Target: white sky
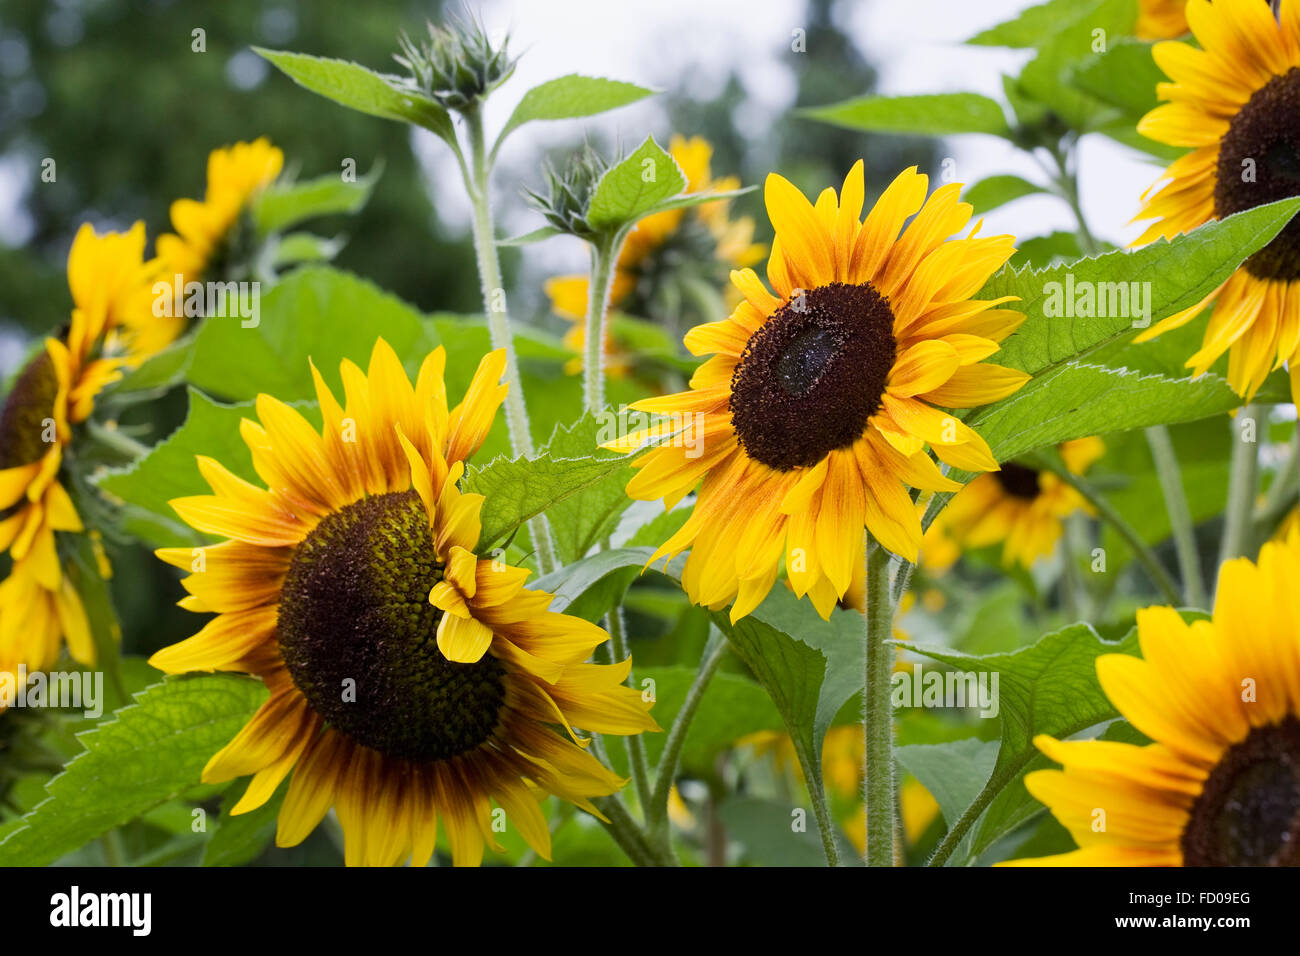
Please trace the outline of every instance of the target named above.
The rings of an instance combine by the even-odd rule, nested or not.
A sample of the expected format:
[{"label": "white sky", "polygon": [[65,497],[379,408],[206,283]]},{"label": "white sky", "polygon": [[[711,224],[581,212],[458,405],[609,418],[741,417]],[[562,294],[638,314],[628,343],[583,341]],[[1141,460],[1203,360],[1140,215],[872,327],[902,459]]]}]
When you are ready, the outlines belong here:
[{"label": "white sky", "polygon": [[[516,75],[490,102],[489,128],[498,128],[525,90],[545,79],[575,71],[708,96],[719,91],[733,65],[740,73],[756,116],[777,117],[793,103],[794,83],[778,61],[789,56],[791,31],[803,25],[803,0],[484,0],[473,7],[495,37],[509,29],[514,51],[523,53]],[[1001,73],[1016,73],[1029,52],[961,45],[965,39],[1033,4],[1034,0],[863,0],[840,4],[841,24],[879,70],[881,94],[900,94],[970,90],[1002,100]],[[546,146],[572,141],[584,122],[631,146],[651,131],[663,142],[669,132],[661,108],[652,100],[584,121],[531,125],[504,149],[496,181],[502,233],[517,234],[538,226],[537,214],[518,203],[518,183],[539,184],[540,173],[535,164]],[[1122,245],[1140,231],[1128,224],[1140,195],[1160,171],[1149,159],[1097,135],[1082,142],[1082,203],[1095,235]],[[968,184],[997,173],[1014,173],[1042,182],[1041,170],[1030,158],[994,137],[969,135],[948,138],[946,153],[956,161],[957,177]],[[1028,197],[988,214],[983,234],[1007,232],[1024,238],[1074,226],[1066,206],[1053,197]],[[453,166],[444,146],[428,137],[417,144],[435,183],[435,202],[445,222],[467,223],[467,207],[455,186]],[[554,240],[525,250],[526,277],[585,267],[586,254],[576,240]],[[843,99],[863,92],[845,88]]]},{"label": "white sky", "polygon": [[[797,122],[816,137],[817,125],[801,120],[781,120],[794,98],[793,80],[780,62],[790,56],[791,31],[804,25],[802,0],[465,0],[493,35],[510,31],[513,52],[523,53],[515,76],[489,103],[488,129],[498,129],[525,90],[544,80],[575,71],[703,97],[717,94],[734,66],[748,92],[737,121],[762,129],[774,121]],[[893,94],[973,90],[1002,100],[1000,74],[1017,71],[1028,53],[962,45],[962,40],[1032,4],[1033,0],[858,0],[838,5],[844,27],[880,72],[879,92]],[[650,132],[665,143],[670,132],[661,107],[654,98],[589,120],[532,124],[514,136],[503,151],[496,178],[499,230],[509,236],[537,227],[539,215],[522,201],[520,187],[542,183],[538,162],[548,146],[573,142],[585,127],[601,130],[629,148]],[[1141,156],[1096,135],[1083,141],[1083,205],[1095,235],[1121,244],[1135,237],[1138,229],[1127,225],[1141,192],[1155,179],[1159,169]],[[958,179],[970,183],[996,173],[1016,173],[1041,182],[1035,162],[994,137],[962,136],[947,139],[946,153],[955,160]],[[448,224],[468,229],[468,210],[449,151],[429,134],[416,134],[416,148],[425,166],[438,215]],[[1074,226],[1065,205],[1052,197],[1029,197],[987,215],[983,234],[1007,232],[1024,238]],[[582,271],[587,253],[576,240],[558,239],[525,248],[520,299],[536,302],[541,278],[561,271]],[[0,241],[24,242],[23,185],[27,170],[0,167]],[[9,366],[15,342],[0,333],[0,367]],[[867,174],[892,177],[896,171],[869,169]],[[845,88],[843,99],[864,92]]]}]

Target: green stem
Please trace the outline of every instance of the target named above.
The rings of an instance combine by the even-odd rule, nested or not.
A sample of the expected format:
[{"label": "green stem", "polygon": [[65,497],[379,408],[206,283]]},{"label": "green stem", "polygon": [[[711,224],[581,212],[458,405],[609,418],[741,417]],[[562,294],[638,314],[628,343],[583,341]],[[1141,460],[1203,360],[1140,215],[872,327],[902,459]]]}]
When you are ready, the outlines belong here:
[{"label": "green stem", "polygon": [[1168,429],[1162,425],[1146,428],[1146,434],[1164,496],[1169,516],[1183,584],[1185,601],[1188,606],[1196,608],[1208,608],[1203,582],[1203,577],[1192,516],[1182,480],[1180,467]]},{"label": "green stem", "polygon": [[893,613],[890,590],[889,555],[883,548],[876,546],[868,533],[865,542],[866,571],[864,725],[865,765],[864,799],[866,818],[866,863],[872,866],[893,866],[895,861],[895,797],[893,751],[893,715],[891,703],[891,677],[894,661],[894,649],[888,642],[892,637]]},{"label": "green stem", "polygon": [[950,828],[926,865],[933,867],[944,866],[967,833],[1010,778],[999,780],[995,787],[994,779],[990,781]]},{"label": "green stem", "polygon": [[148,455],[152,449],[114,427],[110,427],[92,420],[86,421],[88,432],[95,441],[129,461],[133,461]]},{"label": "green stem", "polygon": [[[643,739],[639,733],[622,737],[628,754],[630,771],[643,812],[647,813],[652,799],[649,766]],[[615,663],[625,661],[630,657],[622,606],[617,606],[607,616],[608,629],[611,637],[611,652]],[[628,682],[635,687],[634,677],[629,670]]]},{"label": "green stem", "polygon": [[1077,175],[1070,167],[1070,153],[1073,147],[1062,150],[1058,146],[1049,149],[1059,172],[1054,178],[1058,196],[1067,203],[1077,223],[1077,233],[1082,251],[1088,256],[1095,256],[1102,248],[1089,229],[1081,205]]},{"label": "green stem", "polygon": [[[512,335],[495,236],[489,186],[491,167],[485,154],[483,125],[480,107],[476,105],[464,113],[470,144],[470,162],[467,168],[458,151],[473,212],[472,229],[484,307],[493,348],[504,350],[506,358],[505,380],[508,386],[504,406],[513,454],[531,457],[534,452],[522,384]],[[549,528],[543,516],[528,521],[531,538],[537,553],[540,570],[543,575],[555,570],[557,565]]]},{"label": "green stem", "polygon": [[811,800],[828,866],[833,868],[840,866],[839,848],[836,837],[837,828],[830,812],[824,784],[821,775],[819,754],[809,751],[799,743],[798,737],[792,737],[795,747],[796,756],[804,773],[804,777]]},{"label": "green stem", "polygon": [[1058,458],[1045,456],[1041,460],[1043,466],[1073,488],[1093,506],[1101,517],[1113,526],[1134,552],[1138,560],[1147,571],[1150,578],[1170,604],[1177,605],[1182,602],[1175,582],[1150,549],[1131,526],[1108,501],[1083,479],[1069,471]]},{"label": "green stem", "polygon": [[1246,421],[1254,421],[1256,433],[1251,438],[1258,439],[1258,424],[1263,406],[1249,403],[1232,423],[1234,441],[1231,455],[1230,472],[1224,530],[1219,557],[1219,563],[1247,554],[1250,549],[1250,535],[1258,481],[1258,454],[1259,444],[1257,440],[1247,441],[1241,434]]},{"label": "green stem", "polygon": [[601,235],[591,243],[591,270],[585,331],[584,354],[584,406],[587,411],[598,414],[605,408],[605,349],[607,332],[609,301],[616,261],[616,250],[622,246],[622,234]]},{"label": "green stem", "polygon": [[681,753],[689,728],[706,690],[717,671],[728,649],[727,643],[716,628],[712,628],[700,667],[668,734],[658,766],[654,789],[646,811],[647,826],[653,837],[662,834],[667,839],[667,808]]},{"label": "green stem", "polygon": [[120,833],[114,829],[104,833],[101,839],[101,843],[106,865],[112,867],[121,867],[127,865],[125,852]]},{"label": "green stem", "polygon": [[617,796],[596,799],[592,802],[609,820],[600,822],[634,863],[639,866],[675,867],[681,865],[671,851],[666,852],[648,841],[644,833]]},{"label": "green stem", "polygon": [[1281,521],[1294,509],[1300,506],[1300,491],[1297,486],[1300,475],[1300,428],[1288,446],[1289,450],[1287,458],[1278,470],[1269,488],[1264,502],[1254,517],[1254,541],[1259,542],[1265,540],[1273,534]]}]

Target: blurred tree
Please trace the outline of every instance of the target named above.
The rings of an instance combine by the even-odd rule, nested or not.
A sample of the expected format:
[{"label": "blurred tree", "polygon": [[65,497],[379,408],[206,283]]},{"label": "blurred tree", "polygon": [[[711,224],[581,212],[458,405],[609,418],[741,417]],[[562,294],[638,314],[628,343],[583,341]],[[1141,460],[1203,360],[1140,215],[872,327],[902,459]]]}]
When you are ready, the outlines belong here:
[{"label": "blurred tree", "polygon": [[[318,222],[322,233],[347,232],[352,238],[337,262],[426,309],[477,309],[472,252],[459,236],[441,235],[405,127],[348,111],[295,87],[248,48],[253,44],[352,59],[378,69],[399,71],[391,59],[400,30],[421,31],[425,19],[438,17],[440,0],[370,0],[363,9],[285,0],[235,0],[199,5],[163,0],[0,0],[0,195],[0,210],[12,211],[0,232],[0,316],[37,331],[60,325],[68,304],[62,261],[76,228],[84,220],[121,227],[143,217],[151,237],[169,228],[168,207],[175,198],[202,196],[210,149],[265,134],[286,151],[286,166],[306,178],[340,170],[344,158],[354,158],[359,172],[383,161],[384,173],[367,209],[359,216]],[[42,182],[41,162],[48,157],[55,161],[56,181]]]},{"label": "blurred tree", "polygon": [[[778,117],[769,129],[739,129],[735,113],[748,97],[741,79],[733,72],[717,96],[706,100],[678,95],[669,98],[668,107],[672,128],[685,134],[703,134],[715,144],[714,175],[739,173],[747,184],[760,184],[768,172],[778,170],[812,197],[831,183],[838,188],[849,168],[859,158],[866,159],[868,202],[872,201],[897,173],[912,165],[934,172],[941,155],[934,139],[863,134],[813,123],[791,114]],[[878,81],[877,72],[842,25],[846,16],[863,5],[857,0],[808,0],[802,24],[793,24],[779,59],[794,75],[796,93],[791,110],[831,103],[874,92]],[[750,195],[738,205],[757,219],[760,230],[771,231],[761,208],[761,197]]]}]

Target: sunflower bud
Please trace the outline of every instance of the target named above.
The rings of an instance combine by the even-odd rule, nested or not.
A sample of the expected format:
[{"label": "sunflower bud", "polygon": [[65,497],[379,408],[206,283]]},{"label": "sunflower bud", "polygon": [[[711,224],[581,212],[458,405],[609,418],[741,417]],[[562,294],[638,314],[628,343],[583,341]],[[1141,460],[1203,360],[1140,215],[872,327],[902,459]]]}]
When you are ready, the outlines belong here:
[{"label": "sunflower bud", "polygon": [[527,189],[529,199],[541,212],[549,224],[560,231],[586,239],[592,239],[597,233],[587,222],[588,209],[597,185],[609,167],[603,157],[588,145],[584,145],[569,161],[562,171],[548,165],[546,172],[548,196]]},{"label": "sunflower bud", "polygon": [[402,52],[393,58],[409,71],[412,85],[449,109],[464,111],[504,82],[512,74],[516,61],[507,52],[508,39],[495,48],[480,24],[453,22],[446,26],[436,26],[431,21],[428,25],[429,38],[418,43],[404,34],[398,37]]}]

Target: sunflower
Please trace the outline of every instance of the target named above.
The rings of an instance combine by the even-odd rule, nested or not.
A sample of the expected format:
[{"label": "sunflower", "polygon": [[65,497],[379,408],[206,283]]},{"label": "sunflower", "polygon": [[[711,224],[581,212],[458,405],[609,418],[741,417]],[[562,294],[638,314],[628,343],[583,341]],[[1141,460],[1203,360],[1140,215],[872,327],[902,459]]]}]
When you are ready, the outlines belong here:
[{"label": "sunflower", "polygon": [[345,833],[345,861],[350,865],[427,864],[433,852],[439,815],[456,865],[477,865],[492,837],[490,800],[495,800],[535,851],[547,858],[551,839],[535,794],[547,791],[599,816],[590,798],[614,793],[624,782],[591,756],[572,728],[623,735],[658,729],[638,691],[623,685],[631,661],[610,665],[583,663],[608,636],[596,625],[548,610],[553,595],[523,588],[528,571],[476,556],[483,497],[459,491],[465,460],[482,444],[505,393],[503,349],[483,359],[462,402],[448,411],[443,375],[445,354],[441,347],[425,358],[413,388],[392,348],[381,339],[374,346],[367,373],[346,360],[340,369],[347,397],[342,407],[313,367],[323,424],[319,433],[293,408],[263,394],[255,405],[260,423],[245,419],[240,430],[265,489],[238,478],[212,459],[199,457],[199,468],[215,493],[172,501],[177,514],[198,530],[230,539],[199,552],[184,548],[159,550],[162,560],[190,571],[183,607],[217,614],[194,636],[155,654],[150,663],[169,673],[224,670],[256,674],[272,697],[202,772],[207,783],[254,775],[234,814],[256,810],[293,773],[279,817],[277,844],[296,846],[334,804]]},{"label": "sunflower", "polygon": [[1135,33],[1140,40],[1163,40],[1179,37],[1187,33],[1188,25],[1185,10],[1187,0],[1139,0],[1139,10]]},{"label": "sunflower", "polygon": [[[1188,43],[1166,42],[1153,46],[1155,61],[1174,82],[1159,84],[1158,93],[1166,101],[1140,121],[1138,131],[1156,141],[1193,150],[1170,165],[1159,182],[1143,195],[1144,205],[1136,219],[1156,219],[1137,240],[1138,244],[1192,230],[1205,222],[1300,193],[1300,110],[1300,0],[1282,0],[1279,23],[1261,0],[1190,0],[1185,10],[1200,50]],[[1141,342],[1189,322],[1212,302],[1215,306],[1200,348],[1186,363],[1198,376],[1229,351],[1228,380],[1237,393],[1250,400],[1272,370],[1289,364],[1293,396],[1300,396],[1300,218],[1252,256],[1205,300],[1160,322],[1137,337]]]},{"label": "sunflower", "polygon": [[1241,557],[1221,566],[1213,619],[1186,623],[1172,607],[1151,607],[1137,614],[1142,658],[1121,654],[1102,655],[1097,661],[1098,679],[1113,705],[1153,742],[1143,746],[1114,741],[1060,741],[1045,735],[1034,740],[1041,751],[1064,768],[1027,774],[1025,785],[1071,833],[1080,848],[1055,857],[1010,861],[1018,865],[1185,866],[1300,866],[1300,609],[1292,594],[1300,572],[1300,535],[1287,542],[1270,542],[1261,549],[1258,566]]},{"label": "sunflower", "polygon": [[[748,266],[760,261],[766,247],[753,241],[754,223],[749,217],[730,218],[728,200],[717,200],[691,208],[664,211],[642,219],[628,237],[619,256],[611,286],[610,307],[650,318],[664,309],[651,302],[651,295],[665,289],[664,275],[704,267],[703,280],[711,287],[722,282],[725,268]],[[713,178],[711,173],[712,145],[702,137],[685,138],[674,134],[668,150],[687,178],[687,192],[730,191],[740,187],[738,177]],[[566,345],[581,354],[584,346],[589,280],[584,274],[551,278],[544,286],[556,314],[574,324],[563,339]],[[620,373],[628,370],[631,358],[611,339],[607,345],[610,371]],[[573,373],[581,370],[580,358],[569,365]]]},{"label": "sunflower", "polygon": [[[847,592],[862,593],[864,526],[888,549],[914,562],[921,538],[920,518],[904,484],[926,490],[957,490],[924,450],[928,443],[945,463],[973,472],[998,468],[987,444],[974,430],[940,407],[968,408],[1003,398],[1028,380],[1023,372],[982,363],[1021,322],[1024,315],[997,307],[1012,299],[970,299],[1015,250],[1010,236],[946,238],[967,225],[972,207],[958,201],[959,183],[942,186],[926,199],[928,179],[913,168],[896,177],[863,222],[864,178],[860,161],[848,173],[840,195],[825,189],[814,206],[790,182],[773,173],[765,183],[765,202],[776,233],[767,270],[774,295],[749,268],[730,276],[744,297],[728,319],[692,328],[684,340],[693,355],[715,353],[695,372],[688,392],[638,401],[635,409],[674,416],[694,431],[694,441],[662,444],[638,458],[626,492],[635,499],[662,499],[671,508],[699,484],[694,510],[681,529],[658,549],[653,559],[692,549],[681,578],[691,600],[717,610],[730,602],[733,621],[751,612],[769,592],[783,561],[796,595],[809,595],[823,618]],[[608,446],[625,451],[639,446],[650,434],[640,431]]]},{"label": "sunflower", "polygon": [[[1081,495],[1055,474],[1014,463],[1004,463],[997,471],[977,477],[951,500],[933,521],[922,543],[923,561],[932,570],[941,571],[955,560],[954,547],[982,548],[1003,541],[1003,565],[1018,563],[1027,568],[1053,551],[1063,532],[1063,519],[1078,511],[1093,514],[1093,509]],[[1057,448],[1070,473],[1082,476],[1105,451],[1104,443],[1097,436],[1063,442]]]},{"label": "sunflower", "polygon": [[200,280],[210,271],[219,270],[237,255],[238,237],[235,233],[241,214],[253,198],[278,177],[283,167],[283,152],[263,137],[251,142],[242,142],[210,152],[208,163],[205,200],[179,199],[171,204],[170,215],[175,234],[162,234],[157,241],[157,252],[164,265],[163,273],[170,282],[181,276],[181,283]]},{"label": "sunflower", "polygon": [[29,671],[44,670],[56,660],[62,637],[74,659],[89,665],[94,662],[94,649],[82,601],[64,574],[55,534],[83,532],[82,520],[64,484],[68,451],[74,439],[73,428],[89,419],[101,389],[120,377],[122,368],[142,359],[140,332],[148,328],[154,263],[144,260],[145,234],[142,222],[127,232],[98,235],[90,225],[83,225],[73,241],[68,260],[68,280],[74,306],[65,334],[49,338],[20,371],[0,413],[0,552],[7,551],[13,564],[0,589],[0,656],[26,665]]}]

